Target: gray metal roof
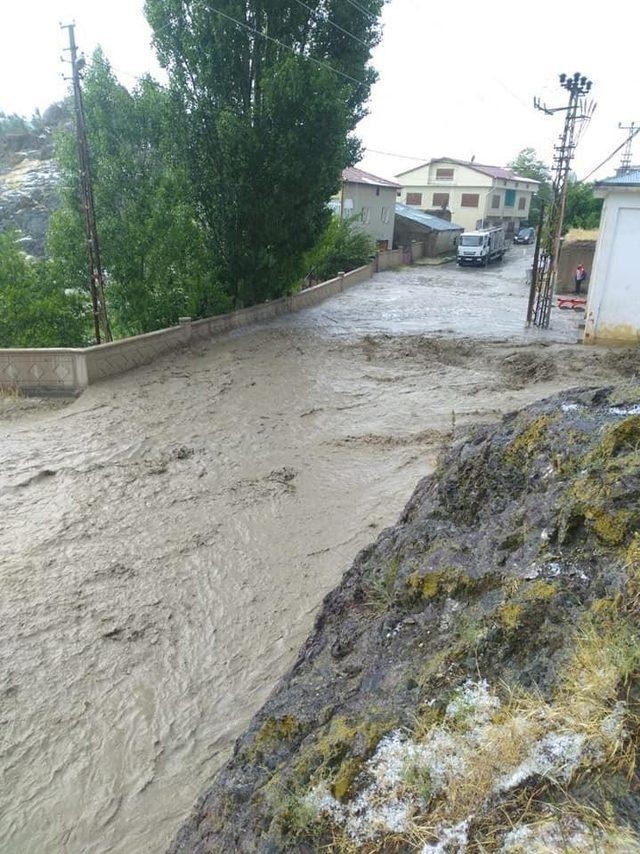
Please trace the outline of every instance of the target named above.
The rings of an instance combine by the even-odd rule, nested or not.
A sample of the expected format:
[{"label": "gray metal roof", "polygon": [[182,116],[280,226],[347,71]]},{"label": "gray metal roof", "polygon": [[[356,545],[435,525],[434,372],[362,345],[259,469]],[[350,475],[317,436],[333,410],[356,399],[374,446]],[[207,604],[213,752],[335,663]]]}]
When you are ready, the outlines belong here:
[{"label": "gray metal roof", "polygon": [[621,174],[596,182],[596,187],[617,186],[640,186],[640,168],[635,168],[625,173]]},{"label": "gray metal roof", "polygon": [[434,215],[424,213],[413,208],[400,203],[396,203],[396,216],[411,220],[416,223],[435,231],[446,231],[451,230],[464,231],[464,228]]}]

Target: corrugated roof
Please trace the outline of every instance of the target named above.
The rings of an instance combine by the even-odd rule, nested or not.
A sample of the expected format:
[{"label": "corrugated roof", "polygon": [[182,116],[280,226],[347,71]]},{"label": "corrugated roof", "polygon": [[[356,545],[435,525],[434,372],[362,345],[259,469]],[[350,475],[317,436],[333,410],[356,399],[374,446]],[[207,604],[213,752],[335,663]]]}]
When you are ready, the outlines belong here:
[{"label": "corrugated roof", "polygon": [[346,183],[353,183],[364,184],[374,186],[392,187],[396,189],[400,189],[400,185],[394,182],[376,176],[354,167],[346,167],[342,173],[342,180]]},{"label": "corrugated roof", "polygon": [[463,227],[447,221],[434,215],[424,213],[420,211],[400,203],[395,203],[396,215],[414,222],[435,231],[444,231],[453,230],[464,231]]},{"label": "corrugated roof", "polygon": [[433,163],[445,163],[449,162],[459,165],[465,166],[493,178],[497,179],[528,182],[536,185],[540,183],[536,180],[518,175],[511,170],[503,167],[481,164],[474,161],[464,161],[452,158],[435,158],[428,162],[401,173],[397,177],[408,174],[424,166]]},{"label": "corrugated roof", "polygon": [[613,185],[614,186],[640,186],[640,168],[635,168],[625,173],[596,182],[596,187]]}]

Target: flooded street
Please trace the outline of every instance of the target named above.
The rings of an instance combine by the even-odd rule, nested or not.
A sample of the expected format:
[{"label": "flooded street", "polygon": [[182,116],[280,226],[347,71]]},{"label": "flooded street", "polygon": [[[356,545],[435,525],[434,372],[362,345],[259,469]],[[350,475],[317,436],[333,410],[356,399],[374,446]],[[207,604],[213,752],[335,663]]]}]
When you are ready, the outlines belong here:
[{"label": "flooded street", "polygon": [[323,597],[336,584],[358,551],[398,516],[418,479],[432,469],[439,445],[466,424],[487,419],[563,388],[615,380],[639,368],[637,355],[576,347],[577,317],[557,311],[553,329],[541,336],[524,330],[526,250],[515,248],[503,266],[486,270],[421,267],[382,274],[314,308],[165,357],[151,365],[93,387],[68,406],[5,401],[0,429],[0,776],[0,852],[161,852],[231,750],[234,740],[293,661]]}]

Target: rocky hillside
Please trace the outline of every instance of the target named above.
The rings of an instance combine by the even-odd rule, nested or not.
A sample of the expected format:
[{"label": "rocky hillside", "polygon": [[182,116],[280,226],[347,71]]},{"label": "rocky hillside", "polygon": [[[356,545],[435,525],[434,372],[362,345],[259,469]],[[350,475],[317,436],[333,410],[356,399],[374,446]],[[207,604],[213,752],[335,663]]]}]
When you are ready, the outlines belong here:
[{"label": "rocky hillside", "polygon": [[53,157],[54,133],[59,127],[69,125],[70,117],[67,110],[61,105],[52,105],[37,122],[23,122],[21,126],[10,127],[0,134],[0,231],[15,228],[21,232],[21,246],[28,255],[44,256],[49,217],[58,205],[58,175]]},{"label": "rocky hillside", "polygon": [[423,852],[640,852],[640,792],[636,761],[640,727],[640,387],[629,387],[563,394],[468,434],[445,454],[436,473],[420,482],[398,524],[361,553],[339,587],[327,597],[313,632],[294,666],[237,744],[234,753],[175,840],[171,852]]}]

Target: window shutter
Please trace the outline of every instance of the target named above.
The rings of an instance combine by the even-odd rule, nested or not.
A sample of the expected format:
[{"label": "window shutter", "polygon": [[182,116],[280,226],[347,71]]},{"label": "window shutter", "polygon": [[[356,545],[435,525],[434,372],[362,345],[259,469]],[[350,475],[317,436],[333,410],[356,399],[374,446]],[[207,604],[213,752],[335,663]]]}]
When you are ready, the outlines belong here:
[{"label": "window shutter", "polygon": [[434,207],[447,208],[449,204],[449,193],[434,193],[433,196],[433,203],[432,201]]}]

